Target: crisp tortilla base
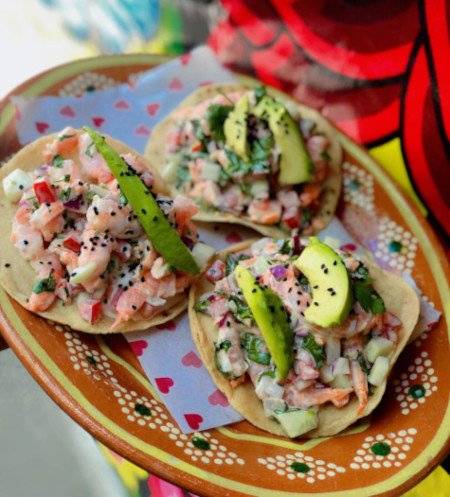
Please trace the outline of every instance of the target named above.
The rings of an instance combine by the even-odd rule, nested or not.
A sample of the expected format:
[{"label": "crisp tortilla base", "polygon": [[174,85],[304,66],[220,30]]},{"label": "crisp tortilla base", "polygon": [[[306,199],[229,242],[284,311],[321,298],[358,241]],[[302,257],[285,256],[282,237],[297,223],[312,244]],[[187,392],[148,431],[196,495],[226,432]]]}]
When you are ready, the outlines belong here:
[{"label": "crisp tortilla base", "polygon": [[[43,164],[42,154],[46,145],[54,140],[57,135],[53,134],[39,139],[23,148],[4,166],[0,170],[0,238],[1,242],[0,259],[0,283],[9,295],[22,305],[26,305],[26,299],[30,296],[36,277],[36,273],[29,263],[21,255],[19,251],[10,240],[13,219],[17,210],[18,204],[9,202],[5,196],[2,181],[9,173],[18,168],[30,173]],[[143,329],[169,321],[186,309],[187,305],[187,293],[182,293],[168,299],[165,305],[160,308],[158,314],[148,319],[142,319],[132,320],[122,323],[113,330],[109,329],[114,321],[110,318],[104,317],[92,325],[83,320],[79,314],[76,302],[64,305],[61,300],[56,301],[49,310],[38,314],[55,322],[68,325],[74,329],[90,333],[124,333]],[[106,136],[108,143],[119,153],[131,153],[136,154],[136,152],[121,142]],[[7,262],[11,267],[4,267]]]},{"label": "crisp tortilla base", "polygon": [[[324,188],[320,199],[321,205],[316,218],[321,221],[322,229],[328,225],[334,215],[342,188],[342,173],[341,169],[342,157],[342,149],[335,135],[334,128],[320,113],[313,109],[297,102],[283,93],[269,87],[267,92],[284,103],[294,117],[300,116],[315,122],[317,130],[329,138],[330,145],[328,151],[330,156],[329,173],[323,184]],[[153,172],[159,183],[164,183],[160,173],[165,164],[165,138],[167,134],[179,128],[175,114],[181,109],[197,105],[206,100],[216,96],[221,93],[230,94],[238,92],[242,94],[253,87],[249,85],[237,84],[225,84],[223,85],[212,85],[198,89],[181,103],[180,106],[154,128],[144,153],[150,164]],[[287,233],[276,226],[258,224],[244,216],[238,216],[228,213],[213,212],[201,210],[193,219],[210,222],[237,223],[254,229],[264,235],[274,237],[285,237]],[[167,185],[166,190],[167,194],[184,193],[177,190],[175,186]]]},{"label": "crisp tortilla base", "polygon": [[[287,436],[279,423],[265,416],[262,403],[255,393],[253,383],[249,380],[236,388],[232,388],[229,382],[217,369],[214,362],[214,343],[217,339],[217,330],[210,316],[194,311],[194,305],[203,294],[213,290],[214,284],[210,282],[202,275],[191,288],[189,299],[189,315],[191,332],[202,359],[218,388],[225,394],[231,405],[251,423],[261,429],[280,436]],[[370,273],[374,280],[374,287],[384,300],[387,310],[392,312],[401,320],[403,324],[399,331],[400,340],[390,363],[390,372],[402,350],[406,345],[419,316],[419,300],[413,289],[400,277],[385,271],[374,264],[364,261],[370,267]],[[350,402],[342,408],[337,408],[330,403],[321,406],[318,413],[319,421],[319,426],[301,437],[310,438],[335,435],[355,422],[371,413],[380,402],[386,388],[387,379],[382,385],[376,388],[362,414],[357,415],[358,401],[355,395],[351,396]],[[218,259],[225,260],[227,254],[243,250],[249,247],[252,242],[245,242],[234,246],[219,254]]]}]

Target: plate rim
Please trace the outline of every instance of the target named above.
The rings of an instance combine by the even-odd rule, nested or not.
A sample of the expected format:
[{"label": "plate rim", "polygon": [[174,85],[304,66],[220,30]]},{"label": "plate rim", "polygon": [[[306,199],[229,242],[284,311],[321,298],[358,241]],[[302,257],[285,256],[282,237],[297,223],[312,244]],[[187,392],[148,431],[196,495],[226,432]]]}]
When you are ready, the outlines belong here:
[{"label": "plate rim", "polygon": [[[7,342],[33,377],[52,399],[68,414],[96,438],[112,449],[126,454],[126,458],[142,466],[151,467],[151,472],[175,484],[183,486],[193,491],[202,493],[213,480],[204,480],[197,474],[195,483],[191,478],[182,482],[164,470],[166,463],[144,452],[132,445],[102,424],[87,411],[84,406],[75,399],[50,372],[47,366],[27,347],[22,335],[17,332],[2,306],[0,314],[0,322],[3,334]],[[335,128],[341,142],[378,180],[391,199],[399,211],[404,221],[413,232],[423,250],[426,246],[432,256],[427,258],[443,305],[444,316],[448,324],[450,316],[449,296],[448,282],[445,277],[449,272],[448,263],[441,245],[434,231],[427,221],[421,216],[417,208],[393,180],[367,151],[339,130]],[[93,57],[65,63],[37,74],[16,87],[0,101],[0,136],[5,130],[12,119],[12,107],[8,110],[11,95],[33,96],[34,91],[39,95],[57,82],[51,78],[61,74],[61,80],[87,70],[121,66],[140,65],[149,66],[164,62],[173,58],[154,54],[130,54]],[[394,485],[384,489],[382,495],[392,495],[410,488],[432,471],[450,449],[450,402],[448,402],[446,412],[434,437],[422,453],[387,480],[360,489],[346,490],[321,494],[330,496],[349,495],[362,495],[362,491],[367,492],[385,487],[387,482],[393,481]],[[207,475],[207,471],[197,469],[193,464],[183,462],[183,465],[191,466],[194,471],[187,473],[175,465],[167,465],[189,477],[199,472]],[[241,495],[270,495],[271,490],[252,486],[259,494],[247,493]],[[306,496],[312,494],[278,491],[280,496]],[[422,466],[412,477],[407,476],[411,471],[411,466]],[[5,292],[1,289],[0,302],[5,302],[7,298]],[[425,460],[433,449],[435,451],[430,462]],[[223,489],[230,488],[213,483],[214,487]],[[246,485],[221,477],[240,486]],[[149,457],[153,460],[155,464],[148,464]],[[450,329],[446,329],[450,340]],[[39,83],[42,78],[46,85]],[[39,346],[30,333],[31,339]],[[126,434],[126,430],[118,426]],[[406,478],[400,478],[404,473]],[[449,425],[445,431],[445,424]],[[369,493],[363,495],[375,495]]]}]

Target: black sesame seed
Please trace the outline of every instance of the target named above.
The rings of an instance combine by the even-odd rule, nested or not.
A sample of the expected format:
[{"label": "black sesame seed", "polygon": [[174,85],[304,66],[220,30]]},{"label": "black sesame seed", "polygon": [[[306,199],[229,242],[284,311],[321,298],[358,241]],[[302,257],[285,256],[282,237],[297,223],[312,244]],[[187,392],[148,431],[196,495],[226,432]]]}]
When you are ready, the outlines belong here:
[{"label": "black sesame seed", "polygon": [[19,189],[22,190],[24,189],[24,187],[21,183],[21,185],[19,185]]},{"label": "black sesame seed", "polygon": [[141,209],[142,214],[146,215],[147,213],[146,209]]},{"label": "black sesame seed", "polygon": [[98,215],[99,213],[98,208],[94,206],[93,210],[94,210],[95,215]]},{"label": "black sesame seed", "polygon": [[143,284],[145,282],[145,278],[143,277],[142,276],[140,280]]},{"label": "black sesame seed", "polygon": [[337,261],[335,261],[337,260],[333,261],[333,265],[336,266],[337,265]]},{"label": "black sesame seed", "polygon": [[133,310],[137,310],[137,306],[133,304],[132,306],[131,306]]},{"label": "black sesame seed", "polygon": [[324,270],[324,274],[328,274],[328,270],[326,267]]},{"label": "black sesame seed", "polygon": [[319,288],[318,285],[316,285],[312,287],[314,288],[312,289],[318,289]]},{"label": "black sesame seed", "polygon": [[28,240],[24,240],[23,242],[26,246],[27,245],[29,244]]},{"label": "black sesame seed", "polygon": [[321,267],[321,269],[324,269],[325,268],[325,264],[322,264]]},{"label": "black sesame seed", "polygon": [[12,265],[10,263],[6,263],[3,265],[7,268],[8,268]]},{"label": "black sesame seed", "polygon": [[316,306],[319,306],[319,303],[318,302],[314,302],[312,303]]},{"label": "black sesame seed", "polygon": [[115,211],[111,211],[111,216],[115,216],[116,214],[116,212]]}]

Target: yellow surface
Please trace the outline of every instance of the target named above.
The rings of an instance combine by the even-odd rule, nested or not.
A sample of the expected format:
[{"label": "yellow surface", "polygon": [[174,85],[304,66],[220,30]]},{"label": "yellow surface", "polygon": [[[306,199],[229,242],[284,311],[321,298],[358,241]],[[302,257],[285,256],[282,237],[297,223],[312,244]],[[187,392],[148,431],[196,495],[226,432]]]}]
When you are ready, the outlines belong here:
[{"label": "yellow surface", "polygon": [[370,149],[371,154],[384,168],[397,183],[401,186],[404,191],[413,201],[423,215],[427,215],[427,210],[416,194],[413,188],[408,175],[406,166],[403,157],[401,149],[401,143],[399,138],[394,138],[388,142]]}]

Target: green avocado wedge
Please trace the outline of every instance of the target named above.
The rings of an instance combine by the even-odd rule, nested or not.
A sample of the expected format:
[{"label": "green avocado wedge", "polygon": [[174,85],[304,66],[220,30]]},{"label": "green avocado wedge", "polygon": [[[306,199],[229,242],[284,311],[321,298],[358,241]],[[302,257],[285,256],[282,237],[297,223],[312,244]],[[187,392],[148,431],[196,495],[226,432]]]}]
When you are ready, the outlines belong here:
[{"label": "green avocado wedge", "polygon": [[289,185],[298,184],[310,181],[314,170],[314,166],[305,145],[303,138],[297,125],[283,104],[270,96],[266,95],[262,99],[250,112],[256,116],[267,120],[281,154],[279,168],[280,166],[279,182],[283,185]]},{"label": "green avocado wedge", "polygon": [[259,328],[277,369],[277,379],[282,380],[286,378],[294,362],[293,345],[294,335],[289,323],[289,319],[282,302],[279,296],[270,289],[259,286],[256,280],[248,270],[238,264],[234,271],[236,280]]},{"label": "green avocado wedge", "polygon": [[321,242],[315,237],[310,237],[311,243],[302,252],[294,264],[308,279],[312,290],[312,303],[305,312],[306,321],[322,327],[328,327],[342,324],[347,318],[353,303],[350,279],[344,263],[337,253],[329,246]]},{"label": "green avocado wedge", "polygon": [[99,152],[103,157],[111,171],[117,180],[121,190],[138,217],[140,223],[154,247],[173,268],[194,275],[199,274],[199,269],[191,253],[180,238],[163,213],[149,190],[136,174],[132,173],[125,162],[120,156],[105,140],[100,134],[88,127],[82,128],[89,134]]}]

